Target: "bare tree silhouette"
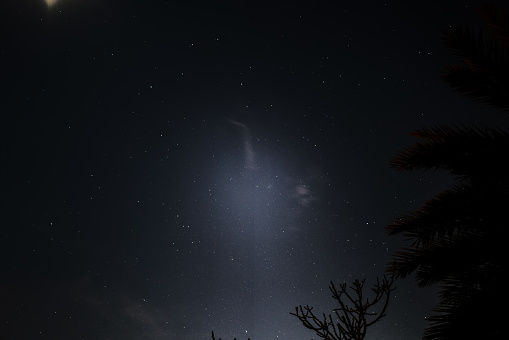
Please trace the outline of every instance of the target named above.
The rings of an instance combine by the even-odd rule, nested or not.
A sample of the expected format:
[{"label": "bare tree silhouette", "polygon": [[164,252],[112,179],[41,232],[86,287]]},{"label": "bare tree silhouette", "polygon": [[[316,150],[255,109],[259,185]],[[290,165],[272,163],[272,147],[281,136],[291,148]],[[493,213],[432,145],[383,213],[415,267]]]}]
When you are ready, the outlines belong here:
[{"label": "bare tree silhouette", "polygon": [[[334,309],[334,319],[331,314],[327,315],[324,313],[317,315],[313,312],[313,308],[308,305],[295,307],[295,312],[290,314],[295,316],[302,322],[305,327],[314,331],[320,337],[327,340],[360,340],[364,339],[368,327],[374,324],[384,317],[389,301],[391,293],[395,288],[392,288],[393,283],[393,279],[389,280],[384,276],[381,281],[377,277],[377,282],[372,289],[374,296],[371,300],[363,296],[363,289],[365,281],[356,279],[349,288],[346,282],[339,285],[339,291],[331,280],[329,288],[332,294],[333,299],[338,302],[339,308]],[[377,312],[373,311],[372,308],[381,301],[382,303],[381,311]],[[347,289],[350,288],[351,292]]]},{"label": "bare tree silhouette", "polygon": [[[212,340],[216,340],[215,337],[213,330],[212,333]],[[221,340],[221,338],[217,339],[220,340]],[[236,338],[233,339],[236,340]],[[250,340],[250,338],[247,339]]]}]

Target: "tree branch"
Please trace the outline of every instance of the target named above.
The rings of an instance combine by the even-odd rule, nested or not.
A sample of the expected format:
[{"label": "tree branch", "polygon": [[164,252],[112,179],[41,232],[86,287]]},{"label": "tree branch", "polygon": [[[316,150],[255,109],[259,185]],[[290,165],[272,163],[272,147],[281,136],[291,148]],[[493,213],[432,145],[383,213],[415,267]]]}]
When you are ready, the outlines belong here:
[{"label": "tree branch", "polygon": [[[378,277],[376,283],[372,289],[374,296],[372,300],[363,297],[363,289],[365,280],[358,281],[357,278],[347,290],[347,283],[340,284],[338,290],[332,281],[329,287],[333,297],[340,306],[333,310],[338,321],[333,321],[332,315],[323,313],[321,318],[314,314],[313,308],[308,305],[295,307],[295,312],[290,314],[295,316],[302,322],[305,327],[314,331],[320,337],[327,340],[361,340],[365,338],[367,328],[377,322],[387,314],[385,314],[390,298],[390,294],[396,288],[392,288],[394,276],[389,281],[385,275],[381,281]],[[380,312],[368,312],[368,310],[383,300],[384,302]]]}]

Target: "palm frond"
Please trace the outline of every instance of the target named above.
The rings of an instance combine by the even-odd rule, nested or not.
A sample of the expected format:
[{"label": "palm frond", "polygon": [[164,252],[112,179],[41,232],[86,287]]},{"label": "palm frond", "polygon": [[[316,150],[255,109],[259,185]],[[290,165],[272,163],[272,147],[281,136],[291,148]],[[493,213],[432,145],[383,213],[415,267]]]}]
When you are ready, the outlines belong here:
[{"label": "palm frond", "polygon": [[503,185],[493,184],[486,185],[489,181],[481,183],[465,183],[457,184],[426,202],[420,209],[408,212],[394,219],[392,224],[386,226],[386,231],[389,235],[402,234],[411,245],[415,247],[426,246],[435,240],[461,232],[465,231],[490,233],[500,229],[500,222],[507,219],[505,208],[509,206],[508,188]]},{"label": "palm frond", "polygon": [[447,65],[441,77],[447,83],[459,94],[467,98],[473,99],[485,104],[491,105],[502,110],[509,110],[509,84],[506,79],[509,79],[509,69],[507,69],[507,60],[505,65],[497,69],[493,72],[487,72],[484,70],[474,69],[466,67]]},{"label": "palm frond", "polygon": [[502,110],[509,110],[509,19],[494,7],[487,3],[481,6],[479,10],[491,34],[486,34],[481,30],[477,33],[472,29],[464,27],[456,27],[442,32],[442,41],[452,54],[460,58],[465,66],[457,66],[447,65],[441,78],[461,95],[493,106]]},{"label": "palm frond", "polygon": [[[479,266],[476,272],[471,272],[456,276],[452,279],[448,279],[442,287],[442,296],[445,297],[433,310],[436,314],[428,319],[431,323],[424,333],[423,339],[428,340],[450,339],[454,338],[469,339],[506,339],[506,334],[501,332],[501,326],[505,318],[504,313],[497,313],[494,309],[506,304],[501,302],[500,293],[506,287],[502,287],[502,276],[506,274],[499,268],[486,268],[490,266]],[[496,269],[498,277],[496,281],[491,280],[488,286],[484,283],[487,274],[491,269]],[[473,325],[483,325],[480,327],[473,327]]]},{"label": "palm frond", "polygon": [[[419,142],[400,151],[390,162],[391,167],[397,170],[446,170],[460,181],[454,186],[431,199],[421,208],[398,217],[386,229],[389,235],[400,234],[404,236],[409,245],[395,254],[387,269],[397,278],[403,278],[413,273],[420,287],[440,283],[440,299],[424,335],[423,340],[468,339],[501,339],[506,336],[504,329],[504,314],[496,311],[509,302],[503,293],[507,269],[506,252],[509,233],[507,213],[509,205],[509,163],[507,159],[509,147],[509,133],[498,129],[443,125],[414,131],[410,135],[420,138]],[[486,3],[480,9],[482,17],[489,29],[488,33],[467,28],[453,28],[443,32],[443,41],[447,48],[464,63],[460,66],[447,66],[442,77],[454,90],[464,96],[509,111],[509,16],[501,14],[499,10]]]},{"label": "palm frond", "polygon": [[483,20],[486,24],[492,33],[503,43],[508,44],[509,42],[509,17],[503,14],[500,10],[489,3],[485,2],[479,7],[479,12]]},{"label": "palm frond", "polygon": [[443,192],[425,203],[420,209],[412,211],[396,218],[391,225],[386,226],[386,230],[389,235],[394,235],[400,233],[408,240],[412,242],[412,246],[425,246],[432,242],[436,238],[441,238],[447,235],[452,235],[455,231],[475,228],[475,222],[464,212],[469,211],[474,207],[476,199],[476,193],[470,185],[455,185],[450,189]]},{"label": "palm frond", "polygon": [[435,240],[433,243],[425,247],[408,247],[404,248],[395,254],[388,271],[392,272],[395,276],[403,278],[414,272],[419,286],[428,286],[442,281],[448,278],[452,274],[465,271],[472,267],[480,264],[483,260],[479,258],[477,252],[473,252],[472,249],[481,242],[479,234],[470,232],[461,232],[450,236]]},{"label": "palm frond", "polygon": [[504,61],[507,61],[508,51],[506,45],[501,43],[496,37],[488,36],[481,30],[476,34],[474,30],[464,27],[453,27],[442,32],[442,40],[444,44],[451,52],[454,55],[461,59],[469,68],[487,71],[493,71],[500,67],[504,67]]},{"label": "palm frond", "polygon": [[507,169],[505,157],[506,153],[509,148],[509,133],[495,129],[482,129],[477,127],[453,126],[442,125],[430,128],[426,128],[414,131],[410,135],[425,139],[398,152],[390,162],[391,167],[399,171],[418,170],[447,170],[453,175],[459,177],[476,177],[482,175],[493,175],[493,171],[497,172],[501,169]]}]

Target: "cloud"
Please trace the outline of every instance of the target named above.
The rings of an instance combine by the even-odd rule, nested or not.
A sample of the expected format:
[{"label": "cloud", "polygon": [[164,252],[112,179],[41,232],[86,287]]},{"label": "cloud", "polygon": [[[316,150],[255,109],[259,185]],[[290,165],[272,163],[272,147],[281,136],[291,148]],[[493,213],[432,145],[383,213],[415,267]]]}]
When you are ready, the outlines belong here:
[{"label": "cloud", "polygon": [[311,191],[310,187],[305,184],[299,184],[295,186],[294,191],[292,197],[297,200],[298,204],[304,207],[309,208],[310,204],[316,201],[317,201],[317,197],[314,196]]},{"label": "cloud", "polygon": [[127,340],[144,338],[158,340],[172,339],[171,330],[175,327],[167,314],[156,305],[141,296],[134,295],[127,291],[99,284],[92,274],[87,273],[75,279],[67,280],[42,276],[37,277],[33,276],[19,284],[10,286],[0,285],[0,297],[4,307],[0,312],[0,318],[4,321],[0,329],[0,333],[5,334],[7,338],[33,338],[41,333],[46,338],[53,339],[89,338],[98,340],[107,339],[123,339]]}]

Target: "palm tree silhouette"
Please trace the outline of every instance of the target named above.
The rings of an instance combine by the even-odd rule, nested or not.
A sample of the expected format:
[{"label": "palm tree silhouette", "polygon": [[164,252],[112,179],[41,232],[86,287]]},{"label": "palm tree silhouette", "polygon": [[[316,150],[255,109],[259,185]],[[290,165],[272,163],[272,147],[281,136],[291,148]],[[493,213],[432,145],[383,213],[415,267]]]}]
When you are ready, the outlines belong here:
[{"label": "palm tree silhouette", "polygon": [[[440,314],[431,318],[433,325],[426,330],[424,339],[445,339],[449,337],[438,337],[437,333],[458,335],[459,330],[468,329],[468,335],[473,334],[470,325],[478,324],[480,318],[479,313],[495,306],[492,294],[501,292],[499,285],[507,267],[505,256],[509,231],[506,211],[509,207],[509,188],[507,182],[509,164],[505,156],[509,147],[509,134],[501,130],[444,126],[416,131],[410,134],[424,140],[399,152],[391,162],[391,166],[398,170],[439,169],[448,171],[459,181],[451,188],[437,195],[418,210],[410,212],[397,218],[387,228],[389,235],[402,234],[411,244],[396,253],[389,269],[395,276],[403,278],[414,272],[419,285],[424,286],[441,283],[441,299],[436,311]],[[463,316],[458,321],[452,317],[467,313],[469,317]],[[477,323],[464,322],[475,316]]]},{"label": "palm tree silhouette", "polygon": [[461,95],[492,105],[503,110],[509,110],[509,18],[498,9],[487,2],[480,6],[479,11],[491,34],[487,35],[481,31],[476,35],[474,28],[460,27],[452,28],[443,32],[443,42],[453,55],[457,56],[464,62],[464,66],[448,65],[441,78]]},{"label": "palm tree silhouette", "polygon": [[[403,278],[414,273],[419,286],[440,284],[440,300],[434,310],[437,314],[430,318],[430,326],[425,330],[423,340],[450,339],[492,339],[505,338],[504,316],[499,309],[508,306],[508,300],[503,280],[507,270],[506,250],[508,244],[509,228],[506,209],[509,209],[509,133],[500,129],[444,125],[417,130],[409,134],[422,140],[418,143],[399,152],[390,163],[392,168],[403,171],[416,170],[446,170],[456,178],[456,184],[428,201],[418,210],[410,212],[395,219],[386,229],[389,235],[402,234],[410,244],[397,252],[388,269],[397,277]],[[494,106],[502,110],[509,110],[509,19],[489,4],[485,4],[479,9],[491,33],[490,37],[481,31],[477,36],[470,28],[454,28],[444,33],[444,44],[464,62],[463,66],[447,66],[442,78],[462,95]]]}]

